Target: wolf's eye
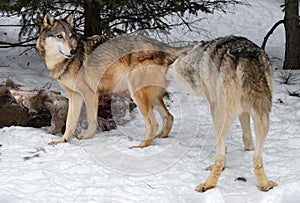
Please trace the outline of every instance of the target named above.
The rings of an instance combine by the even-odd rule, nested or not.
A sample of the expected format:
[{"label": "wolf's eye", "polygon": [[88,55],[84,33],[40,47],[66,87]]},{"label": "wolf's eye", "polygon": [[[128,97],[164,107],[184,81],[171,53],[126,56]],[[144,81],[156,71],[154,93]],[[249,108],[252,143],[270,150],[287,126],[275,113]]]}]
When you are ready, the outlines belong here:
[{"label": "wolf's eye", "polygon": [[60,34],[59,33],[56,37],[60,39],[62,39],[64,37]]}]

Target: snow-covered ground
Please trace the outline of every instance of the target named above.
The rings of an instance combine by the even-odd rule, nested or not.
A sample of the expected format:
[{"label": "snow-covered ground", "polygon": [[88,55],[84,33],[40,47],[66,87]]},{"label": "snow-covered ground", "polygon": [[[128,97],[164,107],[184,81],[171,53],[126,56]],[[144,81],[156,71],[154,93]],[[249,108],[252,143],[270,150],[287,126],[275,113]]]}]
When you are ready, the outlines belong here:
[{"label": "snow-covered ground", "polygon": [[[145,128],[143,120],[140,114],[136,112],[136,119],[124,126],[118,126],[117,130],[96,134],[92,139],[80,141],[74,138],[70,143],[51,146],[46,143],[61,137],[47,134],[39,129],[16,127],[9,127],[0,129],[0,202],[132,202],[136,201],[157,202],[294,202],[300,202],[300,98],[289,96],[287,90],[300,92],[300,78],[297,85],[282,85],[275,82],[270,128],[264,147],[264,164],[267,176],[279,185],[268,192],[262,192],[257,189],[252,162],[253,152],[245,152],[242,145],[241,128],[238,122],[234,122],[227,137],[227,166],[220,178],[216,189],[210,190],[204,193],[198,193],[194,191],[195,187],[206,179],[209,173],[205,168],[214,162],[215,144],[208,104],[206,100],[189,95],[172,82],[168,90],[171,92],[171,99],[166,101],[170,111],[175,117],[174,126],[168,139],[156,139],[152,146],[142,149],[127,149],[131,146],[137,145],[142,138]],[[282,0],[266,0],[262,1],[248,0],[252,7],[237,7],[229,14],[218,13],[207,16],[208,20],[203,21],[202,28],[210,32],[206,38],[213,38],[231,34],[244,36],[260,45],[265,34],[274,23],[283,17],[280,7]],[[38,89],[43,88],[60,89],[57,83],[49,78],[41,63],[39,56],[33,51],[20,56],[22,49],[0,49],[0,83],[10,78],[19,84],[23,84],[23,89]],[[284,36],[283,27],[279,27],[269,40],[266,50],[272,61],[275,69],[280,69],[284,52]],[[6,30],[0,29],[0,39],[11,39],[18,34],[13,30]],[[192,34],[188,36],[180,36],[188,40],[200,40],[201,37]],[[246,182],[235,180],[239,177],[245,178]],[[8,21],[1,18],[1,23]],[[275,70],[274,75],[279,72]]]}]

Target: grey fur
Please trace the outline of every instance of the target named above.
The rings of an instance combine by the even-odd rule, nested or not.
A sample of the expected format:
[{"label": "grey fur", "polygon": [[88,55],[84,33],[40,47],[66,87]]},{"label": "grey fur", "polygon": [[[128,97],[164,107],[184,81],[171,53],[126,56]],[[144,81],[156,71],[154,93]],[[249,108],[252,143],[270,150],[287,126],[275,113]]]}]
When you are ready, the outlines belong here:
[{"label": "grey fur", "polygon": [[254,123],[256,135],[256,146],[254,154],[254,170],[257,178],[259,189],[264,190],[268,190],[276,186],[276,183],[268,180],[263,169],[262,156],[263,143],[269,128],[269,113],[271,109],[272,97],[272,69],[270,61],[264,51],[252,42],[245,38],[241,37],[230,36],[220,38],[206,42],[200,42],[185,54],[180,55],[169,68],[166,75],[167,79],[175,80],[187,90],[195,95],[207,98],[210,104],[211,113],[217,138],[217,146],[216,161],[211,173],[205,182],[197,186],[196,190],[202,192],[215,187],[218,179],[225,165],[225,138],[227,130],[235,117],[239,116],[243,132],[243,139],[245,150],[254,150],[250,127],[250,115],[252,116]]}]

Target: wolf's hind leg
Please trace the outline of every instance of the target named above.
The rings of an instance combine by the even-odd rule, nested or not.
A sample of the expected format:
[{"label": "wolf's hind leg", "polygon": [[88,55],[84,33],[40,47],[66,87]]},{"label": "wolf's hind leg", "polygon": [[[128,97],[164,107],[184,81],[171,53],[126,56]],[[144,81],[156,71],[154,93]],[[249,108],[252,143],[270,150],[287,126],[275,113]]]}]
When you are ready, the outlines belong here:
[{"label": "wolf's hind leg", "polygon": [[264,141],[268,131],[269,127],[269,113],[263,113],[262,115],[255,112],[253,112],[252,115],[254,123],[256,136],[256,146],[255,148],[253,161],[254,165],[254,169],[258,184],[258,188],[263,191],[267,191],[278,185],[276,183],[267,179],[263,166],[263,162],[262,153]]},{"label": "wolf's hind leg", "polygon": [[163,125],[160,133],[156,135],[156,137],[161,138],[167,138],[172,127],[174,118],[173,117],[166,107],[165,105],[162,97],[157,97],[155,103],[156,110],[158,111],[160,115],[163,122]]},{"label": "wolf's hind leg", "polygon": [[98,125],[97,118],[98,110],[98,106],[99,94],[92,91],[88,88],[84,92],[84,97],[86,106],[88,125],[88,127],[85,133],[83,134],[78,135],[78,139],[87,139],[91,138],[94,134],[96,130]]},{"label": "wolf's hind leg", "polygon": [[253,151],[254,149],[254,147],[251,133],[250,122],[250,114],[248,112],[244,112],[239,116],[240,124],[241,122],[242,132],[242,137],[245,151]]},{"label": "wolf's hind leg", "polygon": [[231,108],[229,107],[226,109],[222,106],[215,107],[211,105],[211,112],[214,123],[214,125],[217,141],[217,147],[216,158],[215,163],[209,176],[204,183],[199,184],[196,188],[196,191],[200,192],[204,192],[209,189],[216,187],[217,182],[225,166],[226,146],[226,134],[229,127],[233,119],[232,118],[231,112],[229,112]]},{"label": "wolf's hind leg", "polygon": [[154,97],[155,96],[151,95],[156,93],[153,86],[148,86],[134,93],[132,97],[142,115],[143,115],[145,121],[146,127],[146,133],[143,140],[141,142],[139,146],[134,146],[130,148],[143,148],[151,145],[156,133],[158,129],[158,125],[153,112],[153,103]]}]

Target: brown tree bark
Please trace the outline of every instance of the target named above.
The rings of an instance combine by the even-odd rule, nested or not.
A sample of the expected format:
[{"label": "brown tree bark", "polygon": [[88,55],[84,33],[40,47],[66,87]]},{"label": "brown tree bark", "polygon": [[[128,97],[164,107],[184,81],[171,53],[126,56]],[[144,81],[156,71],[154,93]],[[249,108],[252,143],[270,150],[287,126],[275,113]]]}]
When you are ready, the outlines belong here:
[{"label": "brown tree bark", "polygon": [[298,11],[299,4],[298,0],[285,0],[285,12],[284,23],[286,36],[285,53],[285,58],[284,62],[283,69],[300,69],[300,35],[299,14],[299,9]]},{"label": "brown tree bark", "polygon": [[103,34],[102,31],[100,24],[101,21],[99,13],[101,6],[102,1],[96,0],[86,0],[84,4],[84,16],[85,20],[84,27],[84,35],[87,37],[95,35],[99,35]]}]

